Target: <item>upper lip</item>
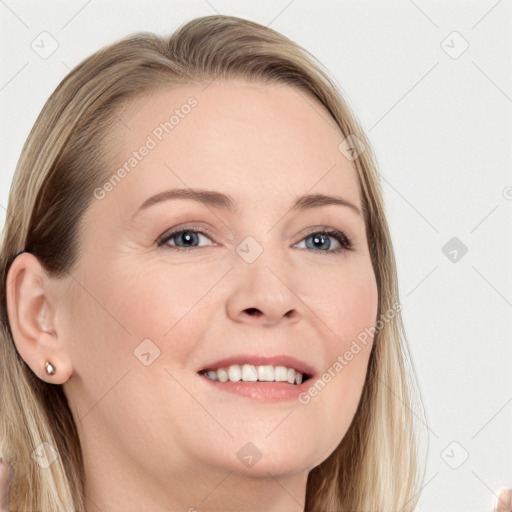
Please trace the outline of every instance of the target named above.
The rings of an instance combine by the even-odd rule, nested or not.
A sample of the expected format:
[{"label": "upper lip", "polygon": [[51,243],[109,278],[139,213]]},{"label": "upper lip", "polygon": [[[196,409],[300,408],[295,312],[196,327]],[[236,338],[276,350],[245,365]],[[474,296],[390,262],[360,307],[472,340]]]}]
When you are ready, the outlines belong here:
[{"label": "upper lip", "polygon": [[312,377],[316,374],[316,370],[310,365],[294,357],[286,355],[265,356],[259,355],[242,354],[236,356],[225,358],[208,364],[199,370],[199,372],[214,370],[221,368],[225,368],[236,364],[240,365],[249,364],[256,366],[264,366],[268,365],[275,366],[284,366],[288,368],[293,368],[308,377]]}]

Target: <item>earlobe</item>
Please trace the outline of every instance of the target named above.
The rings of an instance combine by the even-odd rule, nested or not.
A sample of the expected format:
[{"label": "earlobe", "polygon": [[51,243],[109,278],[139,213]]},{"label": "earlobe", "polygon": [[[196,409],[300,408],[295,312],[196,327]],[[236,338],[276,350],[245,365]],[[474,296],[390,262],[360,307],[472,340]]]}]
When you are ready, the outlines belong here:
[{"label": "earlobe", "polygon": [[15,258],[8,272],[6,290],[8,318],[16,348],[21,357],[38,377],[50,383],[59,384],[67,381],[71,373],[70,362],[63,344],[63,340],[59,339],[55,323],[55,304],[50,293],[50,279],[36,257],[29,253],[23,253]]}]

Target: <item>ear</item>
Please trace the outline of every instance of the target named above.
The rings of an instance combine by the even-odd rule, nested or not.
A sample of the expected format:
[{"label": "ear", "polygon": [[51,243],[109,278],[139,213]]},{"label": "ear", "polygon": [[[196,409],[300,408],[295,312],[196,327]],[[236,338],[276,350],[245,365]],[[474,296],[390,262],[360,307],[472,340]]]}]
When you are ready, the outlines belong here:
[{"label": "ear", "polygon": [[[61,384],[67,381],[72,373],[72,367],[65,341],[56,324],[58,309],[58,287],[52,278],[48,276],[36,257],[30,253],[24,252],[16,257],[8,271],[6,292],[8,317],[15,345],[21,357],[39,378],[49,383]],[[54,375],[48,375],[46,369],[47,360],[55,369]]]}]

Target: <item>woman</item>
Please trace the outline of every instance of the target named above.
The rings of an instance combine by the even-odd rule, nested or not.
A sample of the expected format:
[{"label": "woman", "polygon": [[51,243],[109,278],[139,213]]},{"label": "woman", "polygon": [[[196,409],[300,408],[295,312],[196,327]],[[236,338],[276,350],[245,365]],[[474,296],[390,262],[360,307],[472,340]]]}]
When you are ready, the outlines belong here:
[{"label": "woman", "polygon": [[167,39],[146,33],[133,35],[95,53],[72,71],[50,97],[28,137],[13,180],[1,253],[2,277],[1,323],[2,409],[0,428],[0,453],[11,462],[16,475],[10,492],[11,510],[71,511],[118,510],[414,511],[423,479],[418,460],[415,424],[420,402],[401,319],[394,257],[376,167],[369,142],[328,76],[307,52],[277,32],[247,20],[226,16],[210,16],[191,20]]}]

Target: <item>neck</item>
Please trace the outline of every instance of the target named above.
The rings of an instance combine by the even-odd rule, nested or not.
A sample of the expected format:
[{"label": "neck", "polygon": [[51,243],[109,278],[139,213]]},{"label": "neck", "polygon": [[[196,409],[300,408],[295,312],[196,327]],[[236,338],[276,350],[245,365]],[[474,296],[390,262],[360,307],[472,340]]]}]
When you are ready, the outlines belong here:
[{"label": "neck", "polygon": [[151,479],[148,475],[142,476],[133,469],[128,471],[118,468],[107,480],[100,474],[87,474],[85,512],[95,512],[102,510],[130,512],[144,510],[155,512],[181,511],[186,512],[257,512],[303,512],[306,492],[307,473],[275,476],[271,475],[256,477],[227,470],[216,470],[192,472],[186,471],[177,471],[164,482]]},{"label": "neck", "polygon": [[112,512],[126,512],[148,510],[155,512],[181,511],[186,512],[242,512],[304,512],[308,470],[284,474],[271,473],[258,464],[250,468],[244,468],[237,459],[235,466],[223,468],[202,462],[189,463],[180,458],[178,454],[174,461],[176,465],[163,469],[157,465],[142,467],[141,463],[117,450],[111,444],[111,450],[105,449],[105,444],[93,446],[87,443],[84,452],[84,461],[86,478],[85,495],[85,512],[107,511]]}]

